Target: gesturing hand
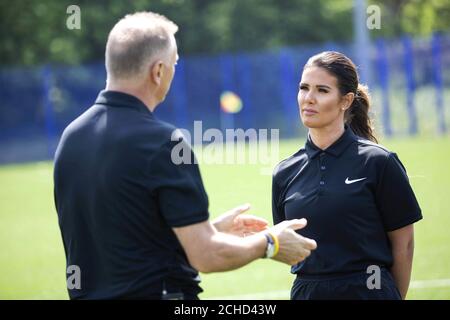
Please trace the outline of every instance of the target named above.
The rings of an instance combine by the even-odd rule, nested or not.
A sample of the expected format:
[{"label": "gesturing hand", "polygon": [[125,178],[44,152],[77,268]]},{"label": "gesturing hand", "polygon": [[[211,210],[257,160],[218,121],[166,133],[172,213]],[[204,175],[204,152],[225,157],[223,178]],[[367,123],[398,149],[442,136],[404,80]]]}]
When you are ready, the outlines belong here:
[{"label": "gesturing hand", "polygon": [[261,231],[267,229],[268,223],[265,219],[252,215],[246,214],[242,214],[250,209],[250,204],[245,204],[232,209],[228,211],[221,215],[213,221],[213,225],[215,226],[218,231],[231,234],[242,237],[250,235]]},{"label": "gesturing hand", "polygon": [[283,221],[267,230],[277,237],[279,242],[279,253],[272,259],[291,265],[297,264],[307,258],[312,253],[310,252],[317,248],[317,244],[315,240],[304,237],[297,233],[295,230],[299,230],[303,228],[307,225],[306,219],[295,219]]}]

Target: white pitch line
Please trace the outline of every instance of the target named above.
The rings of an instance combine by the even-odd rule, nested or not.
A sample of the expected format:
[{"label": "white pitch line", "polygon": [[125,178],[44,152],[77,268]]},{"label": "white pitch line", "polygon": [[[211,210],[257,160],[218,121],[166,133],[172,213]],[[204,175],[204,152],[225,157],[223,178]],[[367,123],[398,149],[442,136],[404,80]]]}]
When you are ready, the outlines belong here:
[{"label": "white pitch line", "polygon": [[439,279],[435,280],[431,280],[413,281],[411,282],[410,287],[412,289],[433,288],[444,287],[450,287],[450,279]]},{"label": "white pitch line", "polygon": [[[241,295],[226,296],[218,297],[212,297],[207,299],[214,300],[261,300],[268,299],[266,300],[277,299],[290,299],[290,290],[282,290],[280,291],[273,291],[253,293]],[[450,287],[450,279],[437,279],[435,280],[423,280],[411,281],[409,289],[441,288],[444,287]]]},{"label": "white pitch line", "polygon": [[263,292],[253,293],[241,295],[230,296],[216,297],[212,297],[208,299],[215,300],[261,300],[268,299],[266,300],[277,299],[289,299],[290,295],[290,291],[284,290],[282,291],[273,291]]}]

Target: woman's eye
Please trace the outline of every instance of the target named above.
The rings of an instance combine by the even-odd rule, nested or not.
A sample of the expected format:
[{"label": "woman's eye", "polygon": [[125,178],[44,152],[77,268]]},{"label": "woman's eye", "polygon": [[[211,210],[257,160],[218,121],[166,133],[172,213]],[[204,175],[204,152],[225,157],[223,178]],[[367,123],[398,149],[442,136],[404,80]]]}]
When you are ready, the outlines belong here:
[{"label": "woman's eye", "polygon": [[328,91],[324,89],[319,89],[319,92],[324,93],[328,93]]},{"label": "woman's eye", "polygon": [[300,86],[300,90],[303,90],[301,91],[306,90],[309,89],[305,86]]}]

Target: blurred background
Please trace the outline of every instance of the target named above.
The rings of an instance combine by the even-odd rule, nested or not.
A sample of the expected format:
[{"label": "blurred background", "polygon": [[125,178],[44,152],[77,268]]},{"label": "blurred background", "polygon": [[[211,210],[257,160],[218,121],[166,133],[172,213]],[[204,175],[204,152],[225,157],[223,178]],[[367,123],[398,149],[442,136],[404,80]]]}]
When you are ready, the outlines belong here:
[{"label": "blurred background", "polygon": [[[65,288],[65,259],[53,203],[52,158],[61,133],[70,122],[92,105],[98,93],[105,85],[104,51],[108,33],[115,23],[127,13],[146,10],[162,13],[179,25],[177,37],[180,58],[171,90],[163,104],[156,109],[157,117],[192,131],[195,119],[203,121],[203,128],[280,129],[280,160],[292,154],[304,144],[306,131],[300,123],[296,98],[302,67],[310,56],[325,50],[345,52],[358,66],[362,82],[368,84],[373,100],[372,116],[382,144],[397,152],[405,165],[426,218],[416,227],[416,255],[409,299],[450,299],[450,236],[445,228],[450,222],[450,168],[450,2],[446,0],[112,0],[87,1],[45,0],[0,0],[0,299],[67,299]],[[270,219],[270,176],[260,176],[258,165],[202,165],[201,170],[210,199],[212,217],[243,202],[253,203],[254,213]],[[235,272],[203,276],[204,298],[287,299],[292,279],[287,267],[266,261],[259,261]],[[237,113],[228,113],[221,100],[224,92],[232,92],[239,100],[239,108],[230,108]],[[68,10],[70,5],[79,6],[80,28],[69,28],[73,12]]]}]

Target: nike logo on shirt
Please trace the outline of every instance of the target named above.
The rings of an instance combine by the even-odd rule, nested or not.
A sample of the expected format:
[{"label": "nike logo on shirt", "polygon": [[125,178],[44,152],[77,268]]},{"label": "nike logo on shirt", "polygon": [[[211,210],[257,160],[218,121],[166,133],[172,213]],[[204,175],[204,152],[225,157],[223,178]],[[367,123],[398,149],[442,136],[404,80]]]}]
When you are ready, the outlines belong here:
[{"label": "nike logo on shirt", "polygon": [[348,176],[345,181],[345,184],[350,184],[361,181],[367,179],[367,177],[361,178],[359,179],[349,180]]}]

